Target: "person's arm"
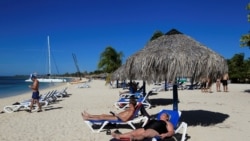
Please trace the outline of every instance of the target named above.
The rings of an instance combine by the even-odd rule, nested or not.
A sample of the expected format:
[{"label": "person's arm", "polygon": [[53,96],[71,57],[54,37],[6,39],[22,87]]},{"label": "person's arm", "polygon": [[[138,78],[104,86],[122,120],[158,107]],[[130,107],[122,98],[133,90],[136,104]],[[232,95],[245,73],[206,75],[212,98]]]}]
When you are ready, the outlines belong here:
[{"label": "person's arm", "polygon": [[[118,114],[112,111],[110,111],[111,114],[119,119],[120,119],[124,118],[120,116],[121,113]],[[123,113],[123,112],[122,111],[122,113]]]},{"label": "person's arm", "polygon": [[174,128],[172,124],[173,123],[168,122],[167,123],[166,127],[168,132],[166,133],[161,134],[160,137],[163,139],[164,138],[173,136],[175,132],[174,133]]},{"label": "person's arm", "polygon": [[116,113],[112,111],[109,112],[114,116],[115,116],[119,118],[119,115]]}]

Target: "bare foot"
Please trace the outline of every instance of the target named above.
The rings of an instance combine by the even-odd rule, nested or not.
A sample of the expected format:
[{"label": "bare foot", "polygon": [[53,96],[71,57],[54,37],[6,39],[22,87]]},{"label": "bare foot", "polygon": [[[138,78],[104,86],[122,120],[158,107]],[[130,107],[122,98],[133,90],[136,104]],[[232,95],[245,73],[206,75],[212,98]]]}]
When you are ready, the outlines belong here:
[{"label": "bare foot", "polygon": [[116,139],[120,139],[120,138],[119,134],[113,133],[112,131],[111,136]]},{"label": "bare foot", "polygon": [[87,120],[87,117],[83,114],[85,113],[81,113],[83,119],[86,120]]},{"label": "bare foot", "polygon": [[83,114],[87,117],[89,117],[91,115],[84,110],[84,113]]}]

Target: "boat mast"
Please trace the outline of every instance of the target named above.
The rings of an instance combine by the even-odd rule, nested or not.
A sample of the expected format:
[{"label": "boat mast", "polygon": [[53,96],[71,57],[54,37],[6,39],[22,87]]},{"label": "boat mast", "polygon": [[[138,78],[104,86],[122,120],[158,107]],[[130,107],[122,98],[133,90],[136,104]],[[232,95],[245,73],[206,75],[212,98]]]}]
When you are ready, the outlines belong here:
[{"label": "boat mast", "polygon": [[47,37],[48,43],[48,61],[49,67],[48,65],[49,69],[49,75],[48,73],[50,79],[51,74],[51,66],[50,53],[50,45],[49,36]]}]

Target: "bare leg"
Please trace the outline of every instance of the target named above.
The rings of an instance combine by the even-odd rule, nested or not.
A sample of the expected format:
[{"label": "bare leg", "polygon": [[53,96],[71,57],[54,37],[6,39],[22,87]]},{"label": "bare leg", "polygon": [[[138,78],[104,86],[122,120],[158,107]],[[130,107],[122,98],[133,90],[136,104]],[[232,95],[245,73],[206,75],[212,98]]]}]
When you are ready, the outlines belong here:
[{"label": "bare leg", "polygon": [[32,111],[35,100],[33,98],[31,101],[30,107],[30,111],[28,112],[31,112]]},{"label": "bare leg", "polygon": [[86,112],[85,112],[81,114],[84,120],[117,120],[118,118],[116,116],[104,114],[100,115],[91,115]]},{"label": "bare leg", "polygon": [[136,136],[133,136],[133,139],[136,140],[143,140],[145,138],[149,138],[157,136],[159,136],[159,133],[156,131],[152,129],[148,129],[146,130],[145,131],[145,132],[141,134],[137,134]]},{"label": "bare leg", "polygon": [[144,133],[145,132],[144,128],[138,128],[140,129],[133,130],[133,131],[122,134],[111,133],[112,136],[116,139],[125,138],[129,138],[137,136],[139,136],[139,135]]},{"label": "bare leg", "polygon": [[120,134],[115,133],[111,133],[112,137],[116,139],[120,139]]},{"label": "bare leg", "polygon": [[37,100],[35,100],[39,108],[38,111],[39,111],[43,110],[41,109],[41,105],[39,101],[40,100],[35,99]]}]

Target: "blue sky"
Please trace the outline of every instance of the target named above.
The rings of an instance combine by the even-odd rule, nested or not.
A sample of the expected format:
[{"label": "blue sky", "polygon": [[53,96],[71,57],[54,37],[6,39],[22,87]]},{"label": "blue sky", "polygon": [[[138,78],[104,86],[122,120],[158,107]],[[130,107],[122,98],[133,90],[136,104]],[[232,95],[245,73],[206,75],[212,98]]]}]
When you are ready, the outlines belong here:
[{"label": "blue sky", "polygon": [[122,51],[124,54],[123,63],[130,56],[144,47],[155,31],[159,30],[165,33],[174,28],[207,46],[227,59],[231,58],[237,53],[244,53],[246,58],[250,57],[250,48],[241,48],[239,40],[242,35],[248,32],[250,23],[247,22],[247,13],[246,6],[249,0],[149,0],[0,0],[0,7],[0,75],[28,74],[35,72],[42,74],[47,73],[47,36],[50,35],[50,43],[52,55],[52,73],[71,73],[77,71],[73,61],[72,52],[77,56],[78,64],[81,71],[92,71],[97,70],[97,65],[99,61],[101,52],[105,50],[106,47],[111,46],[118,51]]}]

